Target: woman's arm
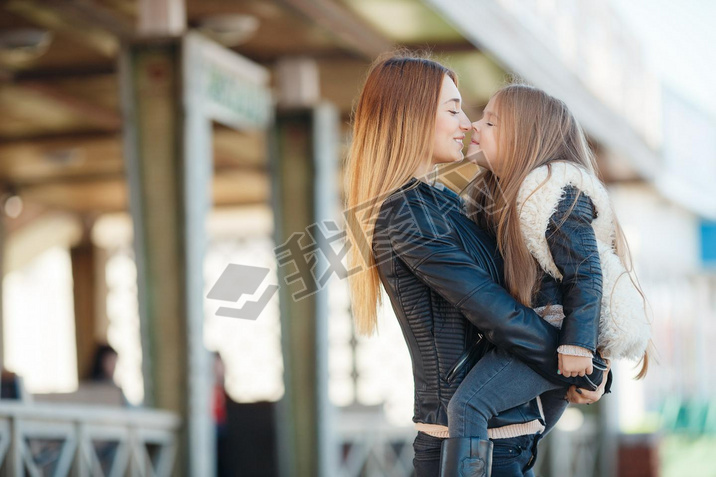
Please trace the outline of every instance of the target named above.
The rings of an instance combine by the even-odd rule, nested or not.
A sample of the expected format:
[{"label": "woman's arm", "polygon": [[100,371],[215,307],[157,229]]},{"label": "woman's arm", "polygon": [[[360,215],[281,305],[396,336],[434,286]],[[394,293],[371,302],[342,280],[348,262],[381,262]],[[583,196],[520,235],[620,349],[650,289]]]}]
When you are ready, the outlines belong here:
[{"label": "woman's arm", "polygon": [[575,384],[588,389],[595,389],[601,380],[602,369],[595,369],[594,375],[586,378],[566,378],[557,374],[557,357],[555,351],[558,345],[558,331],[540,318],[531,308],[521,305],[480,266],[463,248],[450,224],[433,204],[427,203],[414,194],[406,193],[384,205],[384,210],[376,223],[376,240],[388,240],[400,259],[411,269],[416,276],[458,309],[493,343],[513,353],[543,376],[557,383]]}]

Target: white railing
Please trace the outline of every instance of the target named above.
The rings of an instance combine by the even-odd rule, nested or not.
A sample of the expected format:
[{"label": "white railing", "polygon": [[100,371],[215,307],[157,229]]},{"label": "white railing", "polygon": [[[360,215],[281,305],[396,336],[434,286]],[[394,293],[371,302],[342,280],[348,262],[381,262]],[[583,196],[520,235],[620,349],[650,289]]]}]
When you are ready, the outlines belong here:
[{"label": "white railing", "polygon": [[[388,424],[377,406],[369,406],[360,411],[344,411],[337,414],[335,437],[339,445],[339,456],[336,475],[343,477],[371,477],[376,476],[409,477],[413,475],[413,441],[417,433],[412,426],[398,427]],[[545,440],[540,443],[537,465],[534,470],[536,475],[550,475],[564,477],[596,477],[598,466],[606,464],[600,458],[600,451],[603,451],[596,416],[578,414],[581,422],[571,424],[575,429],[559,428],[552,431]],[[600,475],[614,475],[609,472]]]},{"label": "white railing", "polygon": [[336,474],[341,477],[383,476],[400,477],[408,477],[413,475],[413,442],[417,433],[413,427],[398,427],[388,424],[378,406],[369,406],[358,412],[344,410],[337,415],[335,437],[339,445],[339,458],[337,463],[338,467]]},{"label": "white railing", "polygon": [[124,409],[100,406],[59,404],[28,404],[0,401],[0,475],[9,477],[40,476],[116,477],[128,475],[139,477],[163,477],[171,475],[176,452],[177,432],[181,420],[174,414],[166,411],[139,409]]}]

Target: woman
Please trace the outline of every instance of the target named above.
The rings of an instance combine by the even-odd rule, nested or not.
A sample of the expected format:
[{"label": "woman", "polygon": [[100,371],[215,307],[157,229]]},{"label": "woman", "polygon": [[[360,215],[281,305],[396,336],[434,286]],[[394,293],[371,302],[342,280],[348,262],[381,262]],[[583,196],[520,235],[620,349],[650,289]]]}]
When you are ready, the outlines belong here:
[{"label": "woman", "polygon": [[[415,385],[415,422],[419,432],[414,445],[417,476],[438,476],[442,439],[447,436],[447,405],[475,357],[481,356],[489,342],[511,352],[548,379],[575,384],[585,389],[580,397],[575,391],[569,397],[577,402],[593,402],[601,396],[585,378],[566,378],[555,374],[558,334],[533,311],[517,302],[499,284],[502,280],[502,263],[493,237],[464,215],[459,197],[447,189],[439,189],[419,180],[437,164],[462,161],[463,140],[471,124],[462,110],[455,74],[435,61],[407,56],[395,56],[375,62],[365,83],[354,116],[353,139],[346,171],[347,223],[351,242],[350,269],[361,271],[350,276],[353,313],[359,332],[370,335],[376,328],[376,312],[380,301],[379,288],[382,282],[399,321],[411,355]],[[491,465],[494,476],[527,475],[533,460],[537,431],[543,425],[538,403],[534,400],[500,414],[490,422],[491,438],[497,439],[492,465],[492,442],[467,439],[446,439],[443,454],[448,465],[459,463],[472,469],[470,475],[489,475]],[[602,382],[601,370],[590,376],[593,382]]]}]

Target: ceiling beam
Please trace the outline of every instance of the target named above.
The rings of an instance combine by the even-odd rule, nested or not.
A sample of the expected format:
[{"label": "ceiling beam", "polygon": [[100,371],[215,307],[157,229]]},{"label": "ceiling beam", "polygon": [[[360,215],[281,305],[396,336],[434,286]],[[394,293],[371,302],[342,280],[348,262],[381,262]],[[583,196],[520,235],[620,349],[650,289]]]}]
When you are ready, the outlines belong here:
[{"label": "ceiling beam", "polygon": [[[100,183],[111,181],[126,181],[126,175],[124,170],[111,172],[97,172],[66,174],[59,174],[37,178],[29,178],[13,180],[10,178],[3,178],[3,182],[7,184],[12,184],[16,189],[20,193],[29,189],[47,186],[68,185]],[[239,174],[250,174],[254,176],[270,176],[270,171],[268,166],[247,165],[236,165],[232,166],[218,166],[214,168],[213,177],[221,177]]]},{"label": "ceiling beam", "polygon": [[53,144],[56,140],[63,144],[69,141],[79,142],[80,141],[87,141],[109,139],[114,139],[121,140],[121,130],[112,132],[96,131],[67,131],[52,133],[46,133],[13,137],[0,137],[0,148],[4,146],[24,145],[26,144],[41,145],[41,143],[46,143]]},{"label": "ceiling beam", "polygon": [[330,35],[340,41],[347,48],[372,61],[375,57],[393,48],[393,44],[374,29],[359,19],[349,11],[332,0],[280,0],[286,5],[319,26]]},{"label": "ceiling beam", "polygon": [[26,81],[16,86],[33,92],[57,104],[100,127],[109,131],[120,131],[122,124],[122,117],[119,112],[96,104],[79,97],[70,94],[55,86],[48,82]]},{"label": "ceiling beam", "polygon": [[136,27],[120,15],[95,3],[84,0],[10,0],[4,7],[9,11],[23,17],[36,24],[54,31],[60,31],[79,39],[89,46],[108,57],[114,57],[119,49],[120,40],[132,38],[136,35]]},{"label": "ceiling beam", "polygon": [[43,0],[42,4],[82,23],[96,27],[109,32],[121,39],[130,39],[136,36],[137,32],[136,26],[127,18],[115,11],[107,8],[96,2],[88,0]]},{"label": "ceiling beam", "polygon": [[90,79],[102,76],[113,76],[117,70],[115,63],[103,65],[89,65],[78,67],[63,68],[20,70],[12,73],[12,81],[20,84],[24,81],[46,81],[50,82],[66,80],[81,80]]},{"label": "ceiling beam", "polygon": [[[72,182],[49,182],[17,185],[16,190],[28,206],[34,208],[38,206],[48,208],[86,213],[98,213],[126,211],[128,207],[127,182],[125,177],[106,175],[102,177],[94,177],[93,180]],[[229,206],[270,205],[270,175],[267,170],[257,172],[240,170],[225,170],[213,175],[211,191],[212,205]]]}]

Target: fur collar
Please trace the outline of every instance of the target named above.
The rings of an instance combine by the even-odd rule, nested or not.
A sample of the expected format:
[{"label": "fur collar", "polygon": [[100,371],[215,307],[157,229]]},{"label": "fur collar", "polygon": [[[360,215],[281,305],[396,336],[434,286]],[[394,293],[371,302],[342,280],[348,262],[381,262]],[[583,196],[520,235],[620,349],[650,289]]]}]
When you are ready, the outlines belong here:
[{"label": "fur collar", "polygon": [[545,235],[549,222],[564,194],[564,188],[570,185],[577,188],[591,199],[597,211],[597,215],[592,224],[597,239],[606,244],[613,244],[615,236],[614,216],[607,192],[596,176],[583,168],[574,164],[561,161],[557,161],[537,168],[528,175],[521,186],[517,200],[517,204],[523,237],[529,250],[544,270],[556,279],[563,278],[553,261],[548,246]]}]

